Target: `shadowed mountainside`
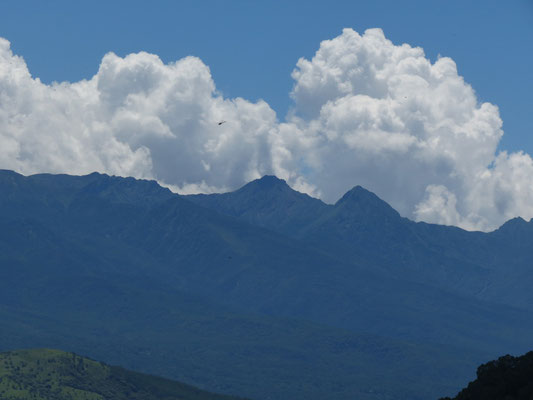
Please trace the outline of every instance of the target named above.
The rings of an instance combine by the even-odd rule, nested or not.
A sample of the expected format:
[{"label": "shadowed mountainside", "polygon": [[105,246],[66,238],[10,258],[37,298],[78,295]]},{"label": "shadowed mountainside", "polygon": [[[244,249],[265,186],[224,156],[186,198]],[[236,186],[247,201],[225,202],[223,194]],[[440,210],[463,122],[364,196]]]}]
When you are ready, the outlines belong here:
[{"label": "shadowed mountainside", "polygon": [[358,185],[349,191],[334,205],[329,205],[293,190],[282,180],[270,175],[249,183],[237,191],[221,194],[184,196],[196,203],[214,210],[295,238],[340,259],[356,260],[363,264],[370,264],[386,273],[387,277],[396,277],[437,287],[467,296],[533,310],[533,292],[526,289],[533,283],[533,276],[530,271],[533,243],[533,222],[527,222],[520,218],[511,219],[499,229],[490,233],[470,232],[454,227],[414,222],[402,217],[385,202]]},{"label": "shadowed mountainside", "polygon": [[[519,352],[529,347],[533,329],[529,310],[486,297],[463,289],[484,277],[488,283],[494,267],[473,263],[468,259],[458,266],[451,261],[460,260],[461,248],[450,248],[448,257],[426,262],[444,252],[447,243],[463,242],[471,233],[452,228],[413,223],[400,217],[391,207],[363,188],[355,188],[333,207],[294,191],[277,178],[269,177],[250,183],[241,190],[248,198],[233,206],[239,215],[193,203],[199,198],[231,198],[231,194],[193,197],[177,196],[153,182],[95,174],[80,177],[44,174],[27,177],[8,171],[0,171],[0,301],[1,348],[42,347],[63,348],[134,369],[170,377],[214,391],[258,398],[317,399],[333,396],[337,399],[423,399],[456,389],[469,378],[468,371],[478,363],[503,352]],[[437,237],[451,231],[459,235],[436,247]],[[413,225],[429,232],[426,239],[409,231]],[[487,235],[474,232],[475,241]],[[437,280],[438,275],[448,277],[444,283]]]}]

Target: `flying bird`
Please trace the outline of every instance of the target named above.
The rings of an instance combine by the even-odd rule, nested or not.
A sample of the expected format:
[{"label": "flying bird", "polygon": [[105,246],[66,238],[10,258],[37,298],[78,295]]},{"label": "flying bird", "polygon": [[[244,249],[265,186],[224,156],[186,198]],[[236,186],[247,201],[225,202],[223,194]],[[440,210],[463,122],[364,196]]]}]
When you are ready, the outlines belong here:
[{"label": "flying bird", "polygon": [[218,122],[218,124],[219,126],[227,122],[223,120],[223,121]]}]

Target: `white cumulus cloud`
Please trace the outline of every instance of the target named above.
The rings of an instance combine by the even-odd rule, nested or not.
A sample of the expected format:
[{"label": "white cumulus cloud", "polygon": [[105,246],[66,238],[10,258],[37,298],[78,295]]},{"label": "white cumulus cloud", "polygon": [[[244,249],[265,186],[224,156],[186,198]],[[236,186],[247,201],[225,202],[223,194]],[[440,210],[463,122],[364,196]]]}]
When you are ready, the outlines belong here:
[{"label": "white cumulus cloud", "polygon": [[295,84],[291,94],[296,104],[286,124],[294,125],[282,137],[290,151],[280,163],[286,171],[302,171],[300,176],[317,188],[326,200],[333,201],[356,182],[376,193],[389,202],[404,215],[419,220],[456,225],[471,229],[492,229],[515,215],[533,216],[528,188],[533,186],[533,176],[528,171],[531,160],[526,154],[496,154],[498,144],[503,134],[498,108],[490,103],[480,104],[473,89],[458,74],[453,59],[442,57],[432,63],[421,49],[404,44],[399,46],[388,40],[380,29],[367,30],[363,35],[346,28],[340,36],[322,42],[312,60],[300,59],[293,73]]},{"label": "white cumulus cloud", "polygon": [[[142,52],[121,58],[111,53],[104,56],[97,74],[87,81],[46,85],[31,76],[23,59],[12,54],[8,40],[1,39],[0,44],[0,167],[14,169],[26,174],[45,172],[88,173],[95,170],[112,174],[154,178],[177,189],[185,191],[224,189],[231,188],[270,172],[270,132],[276,125],[276,114],[263,100],[253,104],[243,99],[225,99],[217,93],[208,67],[195,57],[187,57],[167,66],[155,55]],[[226,124],[218,125],[221,119],[227,120]]]},{"label": "white cumulus cloud", "polygon": [[9,42],[0,38],[0,166],[27,174],[42,172],[88,173],[92,171],[154,179],[182,193],[232,190],[252,179],[271,173],[285,179],[295,188],[333,202],[354,185],[359,184],[375,192],[406,216],[414,219],[460,226],[469,229],[493,229],[514,216],[533,217],[533,161],[528,154],[496,152],[503,133],[498,108],[492,104],[479,102],[473,89],[458,73],[454,61],[446,56],[431,63],[421,48],[391,43],[380,29],[371,29],[361,35],[351,29],[346,29],[338,37],[322,42],[312,60],[300,59],[292,75],[295,82],[291,95],[295,104],[284,121],[279,121],[267,102],[224,98],[216,89],[208,67],[197,57],[187,57],[166,65],[155,55],[142,52],[121,57],[109,52],[102,60],[97,75],[81,82],[44,84],[31,74],[22,58],[12,53]]}]

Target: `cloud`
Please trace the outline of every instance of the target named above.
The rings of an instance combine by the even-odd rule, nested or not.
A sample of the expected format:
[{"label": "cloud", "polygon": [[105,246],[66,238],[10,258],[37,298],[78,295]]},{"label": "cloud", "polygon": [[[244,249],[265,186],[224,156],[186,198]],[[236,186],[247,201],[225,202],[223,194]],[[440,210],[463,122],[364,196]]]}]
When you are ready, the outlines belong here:
[{"label": "cloud", "polygon": [[[291,153],[279,163],[288,171],[303,170],[301,175],[320,190],[324,199],[333,201],[355,183],[365,186],[389,202],[404,215],[418,220],[457,225],[470,229],[492,229],[517,213],[533,216],[524,203],[519,207],[511,197],[525,195],[524,191],[501,186],[511,175],[523,181],[520,187],[530,187],[531,179],[517,171],[526,168],[530,159],[525,155],[496,155],[496,150],[503,133],[498,108],[490,103],[479,104],[473,89],[458,75],[456,65],[450,58],[442,57],[433,63],[425,57],[423,50],[405,44],[398,46],[386,38],[380,29],[367,30],[363,35],[346,28],[339,37],[322,42],[312,60],[300,59],[292,75],[296,82],[291,94],[295,104],[287,123],[297,128],[287,129],[284,139]],[[498,196],[506,198],[502,207]],[[522,158],[520,162],[510,160],[516,157]]]},{"label": "cloud", "polygon": [[[31,76],[22,58],[13,55],[6,40],[0,41],[0,167],[13,169],[28,174],[40,172],[64,172],[80,174],[96,171],[147,178],[154,178],[177,189],[209,191],[218,188],[233,188],[270,171],[270,158],[269,131],[276,126],[276,114],[264,101],[254,103],[241,99],[225,99],[217,92],[208,67],[195,57],[187,57],[166,66],[157,56],[143,52],[122,58],[110,53],[103,58],[97,74],[87,81],[46,85]],[[220,119],[228,120],[225,124],[218,126]]]},{"label": "cloud", "polygon": [[528,218],[533,216],[533,163],[529,154],[496,152],[503,133],[498,108],[490,103],[480,104],[473,89],[458,74],[454,61],[444,56],[431,63],[420,48],[393,44],[380,29],[367,30],[363,35],[346,28],[338,37],[322,42],[312,60],[300,59],[292,75],[295,83],[291,95],[295,106],[282,122],[266,102],[224,98],[217,90],[208,67],[197,57],[187,57],[166,65],[155,55],[142,52],[121,57],[109,52],[102,60],[96,76],[79,82],[44,84],[31,75],[23,59],[13,54],[8,41],[0,38],[0,166],[24,173],[57,172],[80,174],[98,171],[119,175],[155,179],[179,192],[209,192],[234,189],[252,179],[273,173],[287,180],[294,188],[333,202],[357,183],[375,192],[406,216],[414,219],[461,226],[468,229],[493,229],[508,219],[518,215]]}]

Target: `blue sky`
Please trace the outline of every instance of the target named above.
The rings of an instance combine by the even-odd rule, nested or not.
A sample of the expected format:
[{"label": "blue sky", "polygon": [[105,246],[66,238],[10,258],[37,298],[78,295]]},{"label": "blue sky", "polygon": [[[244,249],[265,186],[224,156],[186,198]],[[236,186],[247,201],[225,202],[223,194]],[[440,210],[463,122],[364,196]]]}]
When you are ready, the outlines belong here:
[{"label": "blue sky", "polygon": [[28,174],[43,172],[83,174],[94,171],[153,179],[180,193],[229,191],[265,174],[276,174],[292,187],[332,203],[353,186],[361,185],[377,194],[408,218],[487,231],[514,217],[533,218],[533,78],[533,0],[436,1],[236,1],[52,1],[3,0],[0,23],[0,167]]},{"label": "blue sky", "polygon": [[293,82],[290,75],[300,57],[311,58],[321,41],[338,36],[344,27],[350,27],[361,33],[367,28],[380,27],[395,44],[407,43],[422,47],[432,61],[440,54],[456,60],[459,72],[474,88],[480,101],[487,101],[499,106],[505,134],[499,148],[512,151],[521,150],[533,154],[533,78],[533,0],[514,0],[460,1],[456,0],[414,1],[278,1],[212,1],[94,1],[90,2],[3,0],[0,18],[0,36],[10,40],[15,53],[24,57],[33,75],[44,81],[75,81],[95,75],[103,54],[112,51],[121,56],[143,50],[157,54],[167,63],[191,54],[200,57],[210,68],[218,89],[227,97],[239,96],[252,100],[263,98],[283,117],[291,103],[289,95]]}]

